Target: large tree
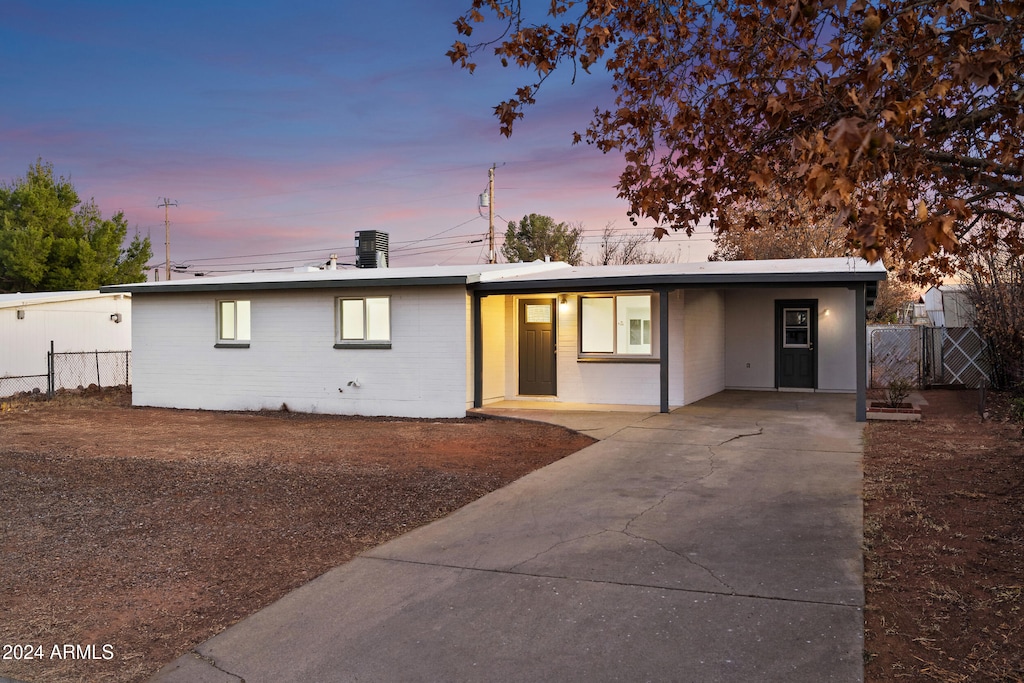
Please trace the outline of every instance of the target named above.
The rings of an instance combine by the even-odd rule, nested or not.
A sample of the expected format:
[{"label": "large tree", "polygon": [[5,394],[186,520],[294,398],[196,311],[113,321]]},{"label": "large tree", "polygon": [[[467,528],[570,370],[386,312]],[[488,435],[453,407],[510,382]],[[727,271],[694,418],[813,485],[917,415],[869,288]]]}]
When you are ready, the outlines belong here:
[{"label": "large tree", "polygon": [[[556,70],[604,70],[612,75],[612,106],[598,106],[585,130],[573,138],[623,155],[625,164],[617,188],[636,214],[656,220],[660,233],[670,228],[691,230],[699,219],[710,216],[719,230],[777,224],[774,216],[727,213],[722,209],[758,206],[766,187],[803,195],[832,211],[855,249],[872,260],[890,252],[902,260],[949,269],[953,252],[1000,241],[1017,254],[1024,249],[1021,196],[1024,192],[1024,113],[1024,10],[1016,0],[550,0],[546,17],[530,16],[521,0],[472,0],[470,9],[454,23],[461,37],[447,53],[452,61],[472,71],[480,51],[490,47],[502,65],[532,70],[536,75],[494,110],[505,136]],[[1007,218],[1010,230],[994,233],[984,229],[992,215]]]},{"label": "large tree", "polygon": [[137,235],[124,247],[128,229],[124,214],[120,212],[105,220],[93,200],[82,203],[70,180],[55,176],[52,164],[38,160],[29,169],[25,177],[0,186],[0,292],[21,292],[94,289],[102,285],[142,281],[146,279],[144,266],[152,256],[150,241]]},{"label": "large tree", "polygon": [[[755,221],[754,228],[740,227],[717,234],[715,250],[708,259],[714,261],[835,257],[847,255],[850,250],[843,227],[836,224],[828,214],[816,208],[802,196],[786,197],[776,194],[767,196],[763,203],[746,210],[753,215],[769,214],[782,222],[766,222],[762,227]],[[893,274],[879,285],[877,296],[867,316],[869,323],[896,323],[906,304],[916,301],[919,295],[918,289],[898,276],[907,269],[891,255],[885,255],[885,264]],[[745,225],[745,221],[737,220],[736,224]]]},{"label": "large tree", "polygon": [[665,253],[654,251],[649,248],[652,239],[650,235],[633,232],[629,233],[617,233],[613,222],[608,222],[603,230],[600,250],[597,258],[591,261],[589,265],[622,265],[670,263],[674,259]]},{"label": "large tree", "polygon": [[741,204],[723,209],[724,222],[734,225],[733,229],[718,232],[715,239],[715,249],[709,259],[713,261],[834,257],[847,255],[850,250],[845,229],[836,225],[831,215],[816,208],[803,197],[786,197],[767,194],[763,200],[752,206]]},{"label": "large tree", "polygon": [[504,243],[501,248],[502,255],[509,262],[526,262],[548,258],[553,261],[561,261],[574,265],[580,265],[582,258],[582,226],[573,226],[564,222],[556,223],[551,217],[534,214],[528,214],[520,222],[510,221],[506,230]]}]

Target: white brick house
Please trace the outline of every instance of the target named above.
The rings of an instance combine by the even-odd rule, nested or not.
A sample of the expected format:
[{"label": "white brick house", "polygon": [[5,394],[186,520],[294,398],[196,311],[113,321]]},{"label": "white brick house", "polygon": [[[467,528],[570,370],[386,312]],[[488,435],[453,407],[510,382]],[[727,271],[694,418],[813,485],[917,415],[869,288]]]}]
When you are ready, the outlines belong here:
[{"label": "white brick house", "polygon": [[464,416],[468,408],[502,400],[535,399],[572,403],[652,405],[665,411],[727,389],[857,392],[859,418],[864,408],[864,312],[885,269],[854,258],[606,267],[573,267],[560,263],[346,270],[245,275],[106,287],[104,291],[133,293],[133,402],[137,405],[226,410],[280,409],[341,414],[443,417]]}]

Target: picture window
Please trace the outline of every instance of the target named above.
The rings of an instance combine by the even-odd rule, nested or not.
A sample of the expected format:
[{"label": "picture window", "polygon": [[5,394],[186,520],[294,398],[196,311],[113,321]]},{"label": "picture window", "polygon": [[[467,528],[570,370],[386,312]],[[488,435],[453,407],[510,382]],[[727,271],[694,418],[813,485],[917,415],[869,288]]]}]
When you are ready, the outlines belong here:
[{"label": "picture window", "polygon": [[628,294],[624,295],[592,296],[582,297],[580,307],[580,356],[653,356],[652,331],[652,296],[648,294]]}]

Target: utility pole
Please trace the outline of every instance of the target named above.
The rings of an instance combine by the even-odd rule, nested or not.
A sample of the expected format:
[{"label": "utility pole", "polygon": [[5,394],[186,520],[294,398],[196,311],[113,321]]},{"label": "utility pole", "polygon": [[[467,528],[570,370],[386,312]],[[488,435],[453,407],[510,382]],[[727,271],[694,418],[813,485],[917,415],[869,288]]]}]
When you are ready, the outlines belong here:
[{"label": "utility pole", "polygon": [[496,165],[492,165],[489,171],[488,195],[489,215],[489,258],[488,263],[492,264],[496,263],[496,259],[494,239],[494,177]]},{"label": "utility pole", "polygon": [[167,282],[171,280],[171,271],[169,229],[169,206],[178,206],[177,200],[171,200],[164,197],[161,204],[156,206],[165,208],[165,242],[166,278]]}]

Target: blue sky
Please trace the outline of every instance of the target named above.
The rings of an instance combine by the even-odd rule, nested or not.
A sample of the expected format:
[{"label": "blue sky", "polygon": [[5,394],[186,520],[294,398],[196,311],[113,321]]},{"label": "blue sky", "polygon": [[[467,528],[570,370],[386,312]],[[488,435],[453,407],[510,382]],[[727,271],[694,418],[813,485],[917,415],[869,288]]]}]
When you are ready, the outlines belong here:
[{"label": "blue sky", "polygon": [[[171,261],[195,271],[278,268],[321,262],[333,251],[351,259],[355,230],[376,229],[389,232],[393,265],[480,263],[486,258],[487,217],[478,210],[478,195],[486,189],[488,168],[496,163],[496,233],[529,212],[585,225],[586,246],[594,254],[604,225],[613,221],[621,233],[635,232],[613,187],[623,162],[585,145],[571,146],[572,131],[585,129],[591,111],[609,98],[605,76],[583,76],[572,86],[565,77],[550,81],[509,140],[500,135],[491,109],[530,77],[483,61],[474,75],[452,66],[444,53],[457,37],[452,23],[468,3],[463,0],[374,3],[330,2],[142,2],[135,0],[4,2],[0,7],[0,59],[4,64],[0,116],[0,181],[12,182],[40,157],[73,182],[83,199],[93,197],[106,216],[123,209],[130,225],[152,238],[155,264],[164,262],[164,210],[156,206],[166,197],[179,203],[171,209]],[[655,246],[682,260],[703,260],[712,246],[706,234],[691,240],[678,235]]]}]

